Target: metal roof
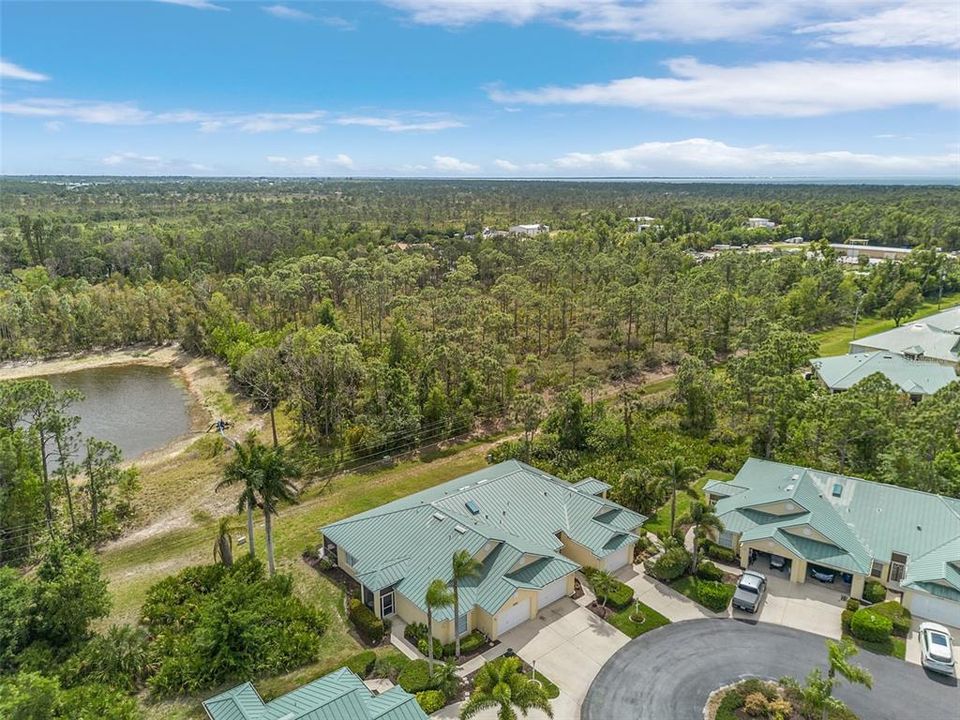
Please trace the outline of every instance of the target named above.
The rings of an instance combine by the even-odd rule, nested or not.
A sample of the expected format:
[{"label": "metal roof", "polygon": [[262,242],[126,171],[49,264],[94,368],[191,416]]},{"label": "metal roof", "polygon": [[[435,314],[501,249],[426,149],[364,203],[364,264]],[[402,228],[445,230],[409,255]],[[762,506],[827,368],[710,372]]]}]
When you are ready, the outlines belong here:
[{"label": "metal roof", "polygon": [[850,349],[878,349],[900,354],[906,351],[914,355],[921,349],[925,358],[956,364],[960,363],[960,305],[920,320],[908,323],[900,327],[853,341]]},{"label": "metal roof", "polygon": [[589,477],[572,484],[573,488],[580,492],[593,495],[600,495],[610,489],[612,486],[593,477]]},{"label": "metal roof", "polygon": [[[907,582],[916,573],[915,581],[950,581],[952,564],[960,564],[960,500],[887,484],[873,482],[802,467],[750,458],[731,482],[746,489],[717,501],[716,512],[728,530],[742,533],[742,539],[786,537],[798,554],[811,561],[868,573],[872,559],[888,562],[894,551],[908,555]],[[806,526],[829,539],[836,550],[815,547],[825,543],[785,531],[790,528],[802,530]],[[793,503],[786,515],[774,515],[758,508],[782,501]],[[834,562],[827,559],[827,552],[833,552]],[[839,497],[834,494],[835,486],[839,486]]]},{"label": "metal roof", "polygon": [[872,374],[880,373],[906,393],[917,395],[931,395],[949,384],[958,380],[956,372],[949,366],[935,362],[908,359],[900,355],[884,351],[876,351],[813,359],[811,365],[825,385],[832,390],[847,390]]},{"label": "metal roof", "polygon": [[[506,461],[326,526],[323,535],[354,556],[356,575],[372,590],[395,584],[396,590],[423,610],[426,588],[433,579],[451,580],[451,559],[454,553],[464,549],[479,558],[483,549],[483,575],[460,583],[461,608],[477,605],[492,615],[515,593],[517,586],[539,588],[578,569],[579,565],[562,555],[561,533],[601,558],[636,540],[635,531],[647,518],[602,498],[580,491],[576,486],[518,461]],[[452,619],[452,607],[435,611],[437,620]],[[467,506],[472,501],[479,510],[475,515]]]},{"label": "metal roof", "polygon": [[344,667],[265,704],[249,681],[203,702],[203,706],[211,720],[427,720],[427,716],[416,702],[415,697],[397,686],[378,696],[373,694],[355,674]]}]

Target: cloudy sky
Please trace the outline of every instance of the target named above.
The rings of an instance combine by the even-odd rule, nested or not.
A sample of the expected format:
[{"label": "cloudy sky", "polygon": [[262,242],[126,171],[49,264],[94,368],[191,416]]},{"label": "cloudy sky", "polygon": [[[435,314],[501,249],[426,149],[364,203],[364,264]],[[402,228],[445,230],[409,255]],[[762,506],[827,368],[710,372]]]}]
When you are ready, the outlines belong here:
[{"label": "cloudy sky", "polygon": [[699,176],[960,177],[960,3],[949,0],[393,0],[381,2],[223,2],[216,0],[57,2],[4,0],[0,8],[0,171],[9,174],[408,176]]}]

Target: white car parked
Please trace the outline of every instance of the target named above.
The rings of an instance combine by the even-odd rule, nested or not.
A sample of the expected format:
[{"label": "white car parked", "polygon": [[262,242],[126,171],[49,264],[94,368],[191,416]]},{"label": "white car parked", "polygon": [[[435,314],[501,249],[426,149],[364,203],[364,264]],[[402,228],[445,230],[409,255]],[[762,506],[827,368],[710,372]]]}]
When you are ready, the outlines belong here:
[{"label": "white car parked", "polygon": [[920,624],[918,631],[921,649],[921,665],[931,671],[954,676],[956,662],[954,655],[952,640],[949,630],[944,626],[930,622]]}]

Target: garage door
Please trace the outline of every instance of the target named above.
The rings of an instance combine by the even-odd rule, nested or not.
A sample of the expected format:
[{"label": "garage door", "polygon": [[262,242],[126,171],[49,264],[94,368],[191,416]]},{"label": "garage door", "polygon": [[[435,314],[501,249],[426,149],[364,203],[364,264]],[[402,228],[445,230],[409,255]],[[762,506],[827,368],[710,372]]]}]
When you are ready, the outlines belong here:
[{"label": "garage door", "polygon": [[567,579],[564,577],[550,583],[538,591],[538,608],[542,609],[548,605],[560,599],[566,595],[566,587]]},{"label": "garage door", "polygon": [[910,609],[912,614],[922,618],[942,623],[956,627],[960,627],[960,603],[924,594],[916,593],[912,599]]},{"label": "garage door", "polygon": [[629,554],[632,548],[631,546],[627,546],[604,558],[604,568],[609,571],[614,571],[626,565],[629,559]]},{"label": "garage door", "polygon": [[530,597],[526,598],[504,612],[500,616],[498,620],[498,635],[501,635],[509,630],[526,621],[530,618]]}]

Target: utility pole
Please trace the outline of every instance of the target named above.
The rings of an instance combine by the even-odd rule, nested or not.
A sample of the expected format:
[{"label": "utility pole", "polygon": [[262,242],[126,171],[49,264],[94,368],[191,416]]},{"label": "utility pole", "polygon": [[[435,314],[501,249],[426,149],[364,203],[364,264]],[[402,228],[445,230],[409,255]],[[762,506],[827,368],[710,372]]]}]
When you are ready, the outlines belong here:
[{"label": "utility pole", "polygon": [[857,304],[856,304],[853,322],[853,329],[852,340],[856,340],[856,331],[859,314],[863,299],[865,295],[863,292],[858,293]]}]

